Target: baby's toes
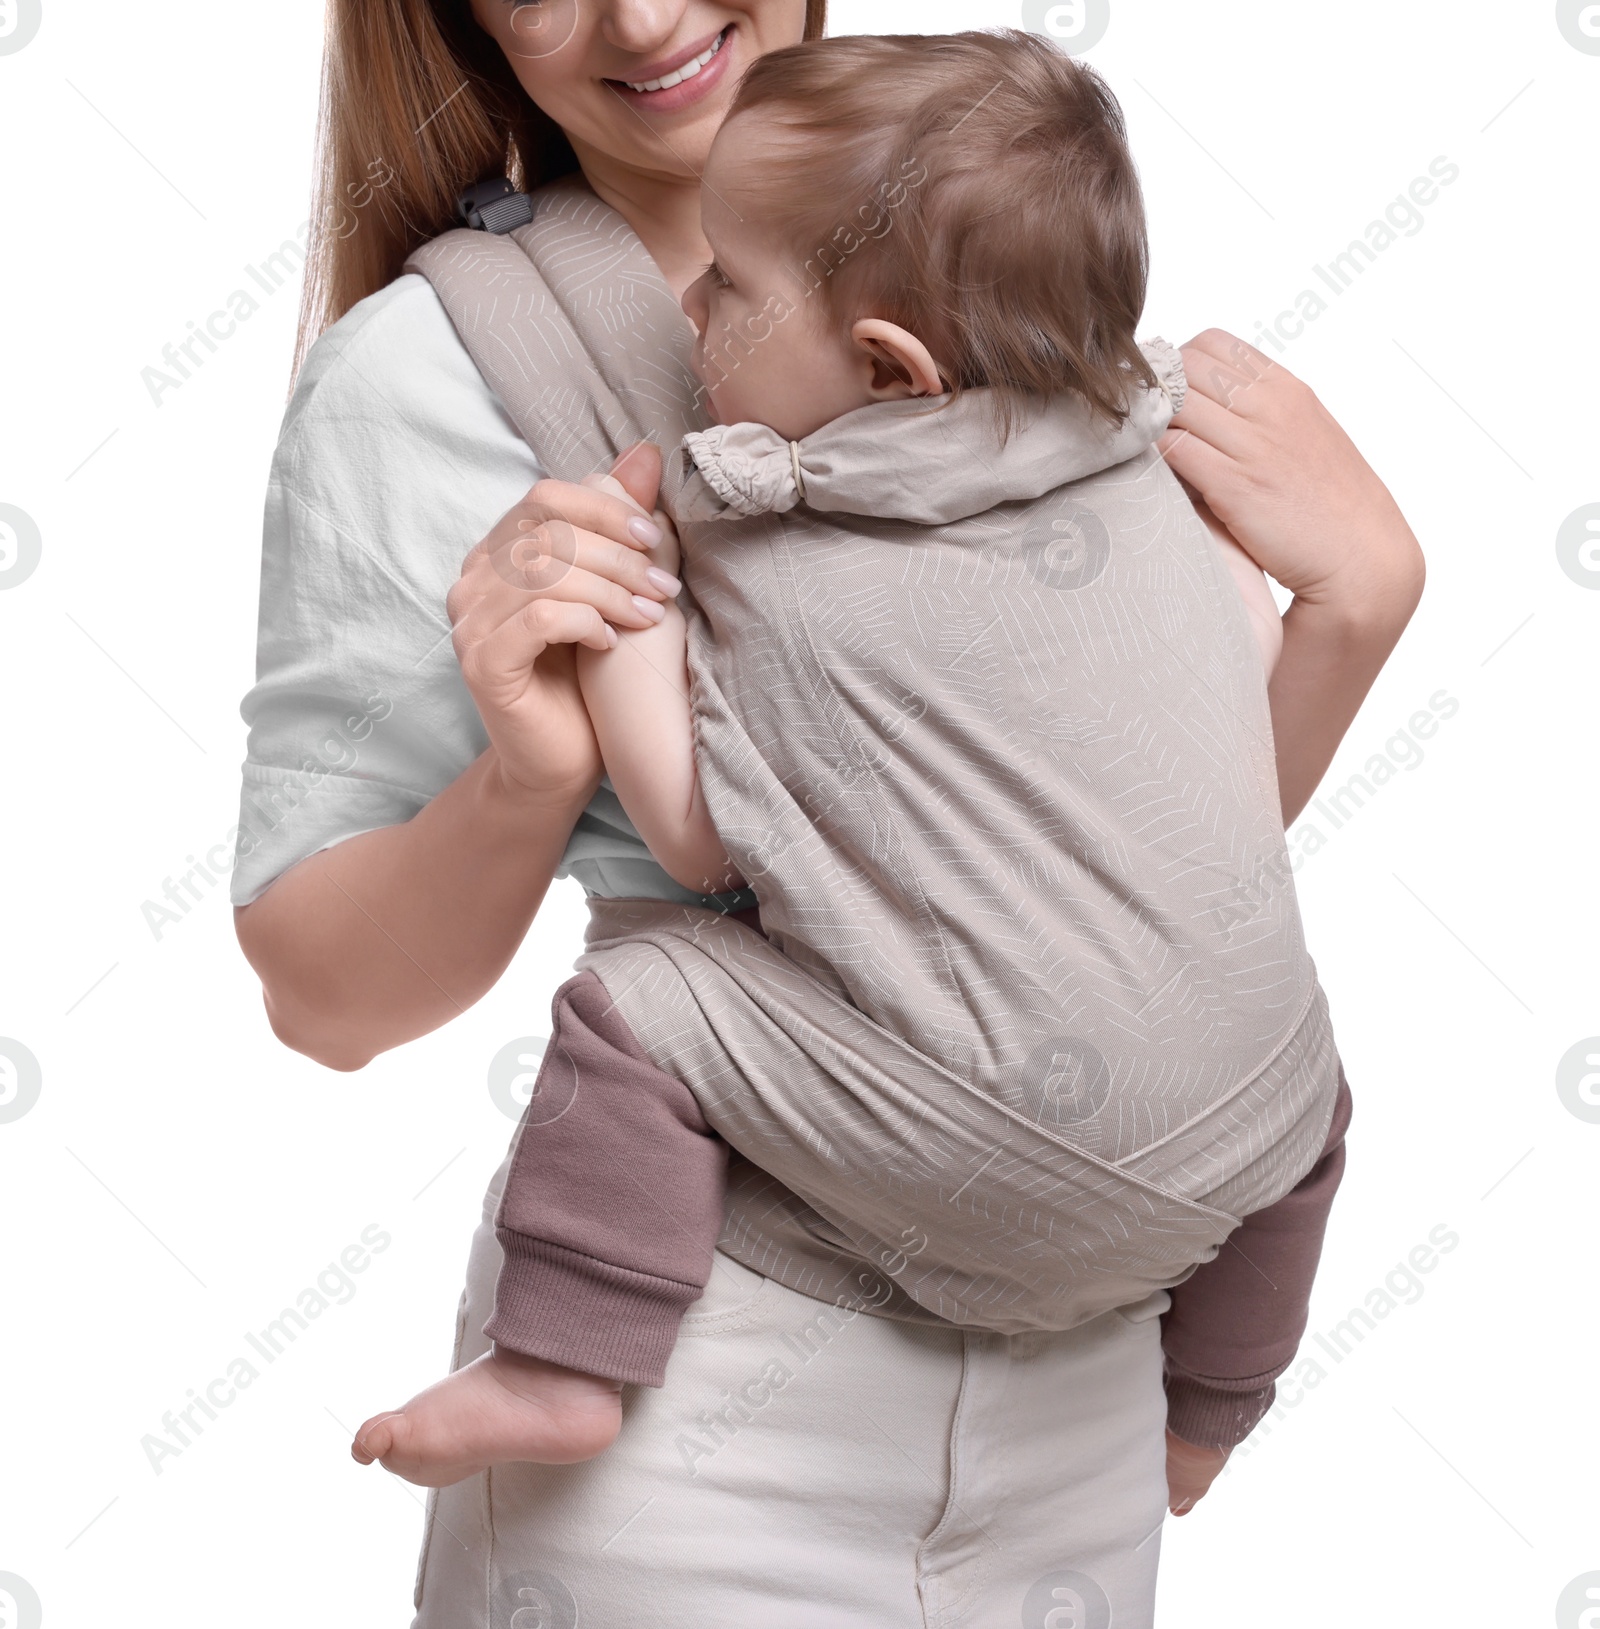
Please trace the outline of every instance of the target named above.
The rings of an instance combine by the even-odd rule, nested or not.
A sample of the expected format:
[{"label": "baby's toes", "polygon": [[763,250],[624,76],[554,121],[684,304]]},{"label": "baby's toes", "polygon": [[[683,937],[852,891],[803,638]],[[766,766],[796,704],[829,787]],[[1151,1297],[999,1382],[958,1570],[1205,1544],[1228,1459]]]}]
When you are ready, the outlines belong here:
[{"label": "baby's toes", "polygon": [[403,1412],[389,1411],[369,1418],[357,1431],[351,1445],[352,1458],[364,1465],[383,1460],[395,1451],[397,1434],[396,1425],[404,1420]]}]

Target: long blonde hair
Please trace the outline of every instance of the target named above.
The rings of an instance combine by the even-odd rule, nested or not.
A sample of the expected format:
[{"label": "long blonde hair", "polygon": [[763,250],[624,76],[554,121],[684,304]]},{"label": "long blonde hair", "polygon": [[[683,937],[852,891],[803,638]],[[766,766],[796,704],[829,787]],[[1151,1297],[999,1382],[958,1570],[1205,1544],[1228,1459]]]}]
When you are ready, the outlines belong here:
[{"label": "long blonde hair", "polygon": [[[505,173],[520,190],[529,190],[578,168],[563,131],[528,98],[500,47],[473,22],[469,0],[328,0],[308,246],[291,383],[316,338],[359,301],[392,281],[413,249],[456,224],[456,198],[463,188],[484,177]],[[820,38],[825,30],[827,0],[807,0],[804,39]]]}]

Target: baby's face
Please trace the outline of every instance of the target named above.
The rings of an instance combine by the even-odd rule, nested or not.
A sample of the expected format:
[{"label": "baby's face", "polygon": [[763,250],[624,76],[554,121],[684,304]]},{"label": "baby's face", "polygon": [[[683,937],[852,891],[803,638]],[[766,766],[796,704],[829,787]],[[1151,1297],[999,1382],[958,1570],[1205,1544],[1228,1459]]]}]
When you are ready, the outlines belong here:
[{"label": "baby's face", "polygon": [[773,213],[770,172],[762,157],[773,140],[759,114],[745,114],[721,127],[702,180],[703,225],[716,261],[684,294],[683,307],[699,332],[692,363],[720,423],[760,422],[792,441],[801,439],[830,421],[873,400],[874,359],[850,337],[849,326],[828,313],[816,293],[809,294],[803,259],[757,223]]}]

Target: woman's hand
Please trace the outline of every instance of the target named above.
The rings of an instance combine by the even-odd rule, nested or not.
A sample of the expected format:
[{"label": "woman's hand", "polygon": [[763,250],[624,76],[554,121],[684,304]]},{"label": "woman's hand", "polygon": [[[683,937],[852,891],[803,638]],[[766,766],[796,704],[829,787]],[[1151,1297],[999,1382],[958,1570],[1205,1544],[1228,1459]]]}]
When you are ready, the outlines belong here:
[{"label": "woman's hand", "polygon": [[621,456],[613,471],[621,496],[596,484],[541,480],[470,552],[446,601],[457,659],[487,731],[505,790],[524,800],[564,802],[572,787],[593,782],[601,774],[598,749],[577,687],[573,646],[608,649],[616,643],[616,628],[641,630],[661,621],[661,603],[677,591],[676,579],[655,565],[648,551],[663,542],[663,529],[640,512],[654,504],[660,476],[660,451],[644,443]]},{"label": "woman's hand", "polygon": [[1168,1430],[1166,1436],[1169,1511],[1175,1516],[1183,1516],[1204,1496],[1226,1463],[1232,1450],[1197,1446],[1182,1440]]},{"label": "woman's hand", "polygon": [[1373,617],[1409,618],[1424,580],[1421,549],[1390,493],[1308,385],[1241,340],[1213,328],[1181,348],[1189,387],[1184,407],[1158,445],[1179,478],[1199,495],[1258,565],[1298,597],[1315,604],[1340,599],[1363,603]]},{"label": "woman's hand", "polygon": [[1252,347],[1220,330],[1207,330],[1181,349],[1190,386],[1184,407],[1158,445],[1177,476],[1260,566],[1296,596],[1283,619],[1283,648],[1269,687],[1283,819],[1288,825],[1308,803],[1356,713],[1418,603],[1424,578],[1422,550],[1387,489],[1307,385]]}]

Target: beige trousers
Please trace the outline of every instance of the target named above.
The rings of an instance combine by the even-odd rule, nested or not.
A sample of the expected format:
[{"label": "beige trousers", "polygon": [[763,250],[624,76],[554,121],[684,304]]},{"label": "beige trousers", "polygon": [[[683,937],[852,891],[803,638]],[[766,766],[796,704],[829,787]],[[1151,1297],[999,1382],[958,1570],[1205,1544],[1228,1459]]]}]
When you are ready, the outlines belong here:
[{"label": "beige trousers", "polygon": [[[418,1629],[915,1629],[1150,1629],[1165,1495],[1159,1320],[1166,1292],[1061,1333],[1011,1335],[911,1324],[831,1306],[794,1292],[719,1253],[709,1289],[687,1316],[662,1389],[626,1388],[624,1427],[615,1446],[596,1460],[569,1468],[510,1464],[431,1498],[417,1585]],[[500,1256],[491,1224],[506,1168],[492,1181],[472,1250],[458,1328],[456,1366],[480,1354]]]}]

